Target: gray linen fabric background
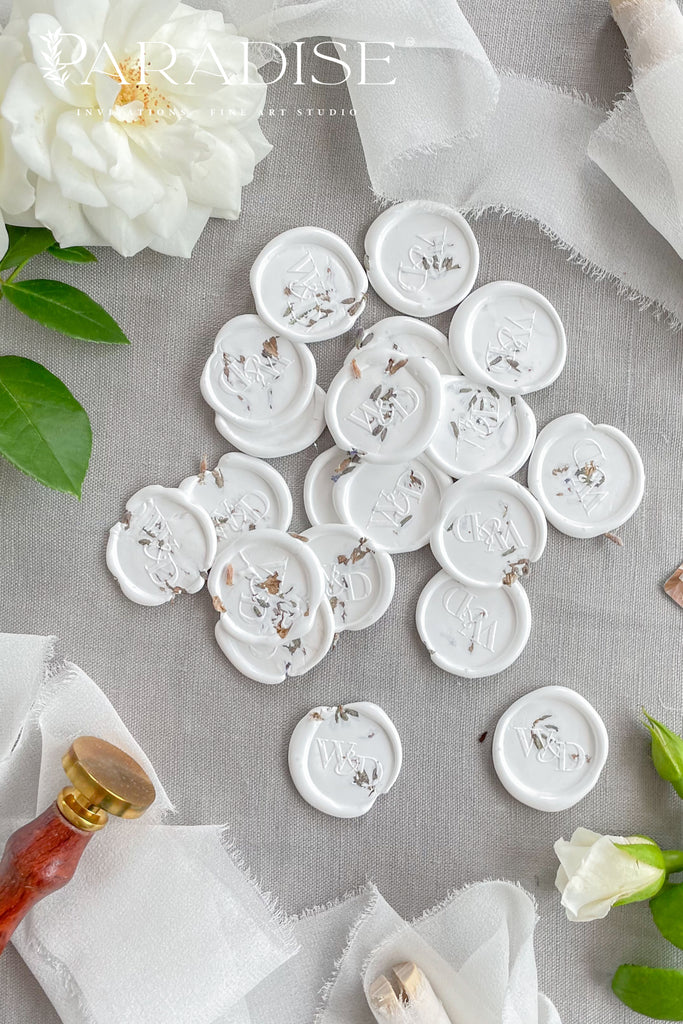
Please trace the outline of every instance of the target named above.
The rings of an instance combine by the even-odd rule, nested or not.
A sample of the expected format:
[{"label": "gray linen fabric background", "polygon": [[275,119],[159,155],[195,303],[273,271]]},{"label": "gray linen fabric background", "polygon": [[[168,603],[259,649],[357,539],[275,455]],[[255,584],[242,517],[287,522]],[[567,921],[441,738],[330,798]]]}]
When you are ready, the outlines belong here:
[{"label": "gray linen fabric background", "polygon": [[[538,900],[537,956],[541,988],[555,1001],[565,1024],[618,1024],[637,1019],[610,994],[611,973],[623,961],[673,965],[677,959],[656,932],[645,906],[629,906],[592,925],[568,924],[553,885],[556,863],[551,844],[581,824],[609,833],[649,833],[668,846],[683,845],[679,798],[654,775],[638,714],[641,703],[679,729],[683,726],[681,682],[683,612],[662,592],[662,582],[682,559],[683,339],[618,295],[611,283],[590,279],[531,224],[490,215],[473,224],[482,250],[479,284],[499,278],[519,279],[546,293],[564,318],[570,347],[566,370],[554,386],[529,398],[540,425],[571,410],[625,429],[643,453],[648,484],[642,508],[621,532],[625,546],[569,539],[550,528],[547,551],[526,585],[534,615],[531,640],[518,662],[493,680],[462,681],[433,667],[413,627],[418,592],[438,567],[428,550],[396,558],[397,595],[386,616],[367,632],[343,635],[336,650],[306,677],[270,689],[241,678],[226,661],[212,638],[215,615],[205,592],[153,610],[126,601],[105,567],[106,534],[132,492],[147,483],[178,484],[207,452],[211,464],[227,449],[199,392],[199,376],[217,330],[228,317],[254,310],[247,279],[250,265],[263,244],[282,230],[308,222],[338,231],[361,256],[364,232],[377,212],[344,87],[292,86],[289,76],[270,92],[264,127],[275,148],[244,195],[244,212],[238,223],[211,222],[189,263],[145,252],[130,261],[102,251],[99,265],[72,269],[43,260],[36,275],[57,275],[91,291],[119,319],[133,342],[127,351],[61,339],[3,307],[1,352],[31,356],[61,375],[91,413],[96,444],[81,503],[45,490],[0,461],[0,548],[3,630],[58,634],[62,652],[96,679],[152,760],[183,822],[227,821],[247,862],[290,914],[331,899],[371,878],[401,915],[416,916],[454,888],[484,877],[518,879]],[[611,755],[598,786],[578,807],[555,815],[530,810],[507,796],[491,768],[491,733],[501,712],[522,693],[553,682],[581,691],[603,715],[611,738]],[[361,698],[377,701],[392,716],[404,740],[405,764],[394,791],[365,818],[346,822],[321,815],[299,799],[286,770],[287,743],[294,725],[313,705]],[[495,64],[589,93],[607,106],[629,80],[621,38],[603,0],[570,0],[561,6],[533,0],[509,4],[464,0],[462,7]],[[5,1024],[52,1024],[57,1015],[12,947],[0,960],[0,1021]],[[295,500],[294,529],[306,526],[301,495],[303,475],[316,453],[310,450],[274,463],[291,484]],[[327,386],[349,342],[343,338],[315,346],[320,384]],[[372,294],[364,324],[392,312]],[[543,139],[529,139],[529,160]],[[448,315],[431,321],[447,331]]]}]

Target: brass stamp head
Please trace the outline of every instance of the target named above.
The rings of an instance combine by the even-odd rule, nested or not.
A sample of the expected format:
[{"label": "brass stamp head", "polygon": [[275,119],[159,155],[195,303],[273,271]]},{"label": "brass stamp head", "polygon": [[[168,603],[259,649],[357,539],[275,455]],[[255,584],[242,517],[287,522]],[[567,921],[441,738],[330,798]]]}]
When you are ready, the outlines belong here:
[{"label": "brass stamp head", "polygon": [[105,826],[109,814],[124,818],[138,818],[155,800],[154,786],[146,773],[134,759],[114,745],[97,737],[81,736],[75,740],[62,759],[63,768],[72,785],[62,790],[57,800],[61,813],[76,827],[86,831],[95,831]]}]

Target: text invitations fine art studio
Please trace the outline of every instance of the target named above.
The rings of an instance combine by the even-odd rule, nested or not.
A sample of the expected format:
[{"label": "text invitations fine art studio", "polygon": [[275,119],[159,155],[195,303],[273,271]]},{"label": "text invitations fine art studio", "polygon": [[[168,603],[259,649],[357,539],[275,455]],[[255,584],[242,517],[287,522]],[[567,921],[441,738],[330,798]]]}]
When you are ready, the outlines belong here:
[{"label": "text invitations fine art studio", "polygon": [[0,1024],[623,1024],[683,1020],[683,0],[0,0]]}]

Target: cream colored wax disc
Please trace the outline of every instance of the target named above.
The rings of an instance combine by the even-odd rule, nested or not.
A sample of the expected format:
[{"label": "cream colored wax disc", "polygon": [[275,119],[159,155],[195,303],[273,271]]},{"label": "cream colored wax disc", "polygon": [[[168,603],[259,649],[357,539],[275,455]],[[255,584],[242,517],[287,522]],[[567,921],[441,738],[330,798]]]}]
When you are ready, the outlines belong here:
[{"label": "cream colored wax disc", "polygon": [[223,628],[237,639],[249,642],[257,640],[292,640],[306,635],[312,627],[317,609],[324,597],[325,581],[320,562],[305,542],[290,534],[270,529],[261,529],[237,535],[223,547],[212,567],[208,584],[215,608],[220,614]]},{"label": "cream colored wax disc", "polygon": [[610,425],[595,425],[582,414],[575,413],[556,418],[542,430],[535,445],[529,467],[529,487],[541,504],[549,521],[560,531],[574,537],[590,538],[615,530],[628,520],[640,505],[644,489],[644,469],[640,455],[631,440],[621,431]]},{"label": "cream colored wax disc", "polygon": [[301,227],[285,231],[267,244],[257,257],[250,272],[250,283],[258,314],[273,330],[297,342],[312,343],[333,338],[347,331],[361,314],[366,304],[368,283],[364,269],[347,243],[336,234],[319,227]]},{"label": "cream colored wax disc", "polygon": [[289,767],[293,782],[303,798],[315,808],[335,817],[346,818],[358,817],[368,812],[380,795],[389,791],[397,779],[402,764],[402,747],[398,732],[386,713],[374,703],[361,701],[343,705],[317,707],[307,714],[295,728],[289,744]]},{"label": "cream colored wax disc", "polygon": [[432,551],[442,567],[461,582],[478,586],[495,586],[512,585],[529,572],[531,564],[540,558],[545,548],[547,537],[547,523],[541,507],[530,492],[515,481],[503,476],[482,473],[465,477],[450,486],[443,497],[438,521],[431,536]]},{"label": "cream colored wax disc", "polygon": [[419,456],[431,441],[437,429],[442,401],[441,377],[435,366],[425,358],[406,355],[390,348],[379,347],[358,353],[354,363],[343,365],[330,384],[325,405],[325,415],[330,431],[338,447],[363,453],[369,462],[394,463],[402,459]]},{"label": "cream colored wax disc", "polygon": [[494,766],[502,784],[518,800],[535,809],[547,811],[561,811],[573,806],[595,786],[606,761],[609,745],[607,732],[601,717],[588,701],[575,691],[562,686],[546,686],[523,696],[506,711],[497,724],[492,746]]},{"label": "cream colored wax disc", "polygon": [[474,234],[463,216],[446,205],[420,200],[398,203],[383,212],[372,222],[365,239],[366,262],[370,282],[377,293],[392,307],[402,313],[417,317],[430,317],[456,306],[472,289],[478,272],[479,250]]},{"label": "cream colored wax disc", "polygon": [[150,485],[140,490],[128,500],[124,517],[110,529],[106,555],[107,565],[127,597],[138,604],[158,605],[171,601],[179,594],[196,592],[203,587],[205,575],[215,557],[217,541],[213,523],[205,510],[193,504],[181,489]]}]

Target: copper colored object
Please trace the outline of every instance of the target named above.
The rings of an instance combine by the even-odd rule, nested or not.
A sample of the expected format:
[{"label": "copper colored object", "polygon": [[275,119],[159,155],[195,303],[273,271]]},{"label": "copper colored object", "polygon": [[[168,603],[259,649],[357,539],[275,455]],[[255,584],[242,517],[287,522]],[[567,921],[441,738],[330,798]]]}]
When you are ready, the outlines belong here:
[{"label": "copper colored object", "polygon": [[681,564],[667,581],[664,585],[665,592],[678,604],[683,608],[683,564]]},{"label": "copper colored object", "polygon": [[65,885],[73,876],[81,856],[92,835],[106,825],[109,813],[124,818],[138,818],[155,800],[155,791],[151,780],[136,761],[117,747],[99,738],[84,736],[76,739],[62,759],[64,770],[71,783],[41,815],[15,832],[7,842],[0,864],[0,954],[4,949],[15,929],[26,914],[40,899]]}]

